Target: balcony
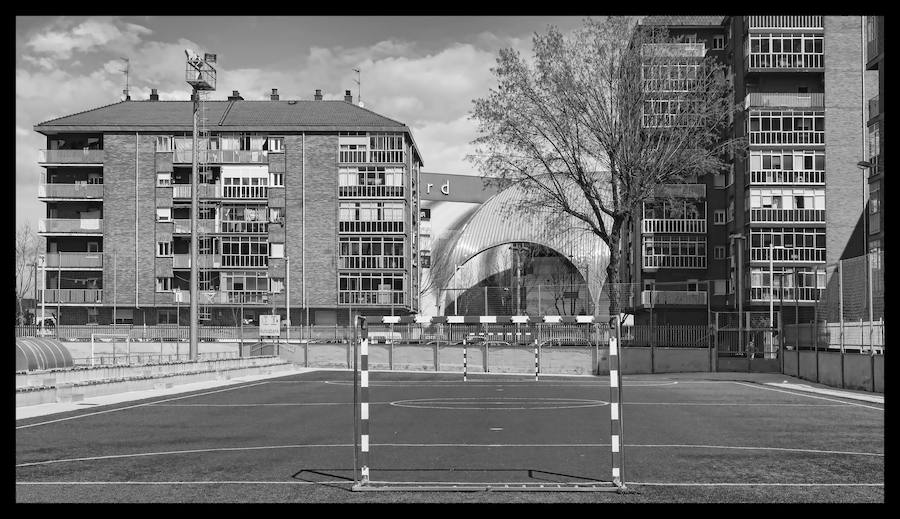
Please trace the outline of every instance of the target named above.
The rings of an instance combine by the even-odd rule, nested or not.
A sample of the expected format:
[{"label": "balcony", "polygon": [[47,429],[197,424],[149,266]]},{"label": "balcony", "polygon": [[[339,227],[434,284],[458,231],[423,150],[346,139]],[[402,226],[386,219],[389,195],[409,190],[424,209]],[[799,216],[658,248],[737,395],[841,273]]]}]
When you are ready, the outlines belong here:
[{"label": "balcony", "polygon": [[691,305],[707,305],[707,292],[703,291],[675,291],[645,290],[641,292],[641,304],[646,307],[665,305],[676,305],[680,306]]},{"label": "balcony", "polygon": [[404,292],[400,291],[361,290],[355,291],[343,291],[339,292],[339,304],[351,306],[396,306],[404,304]]},{"label": "balcony", "polygon": [[750,171],[750,185],[761,184],[807,184],[824,185],[825,181],[825,171],[819,171],[768,170],[764,171]]},{"label": "balcony", "polygon": [[[228,304],[268,304],[273,295],[277,297],[280,294],[273,294],[268,291],[219,291],[201,290],[199,305],[205,305]],[[190,291],[186,290],[174,290],[174,303],[190,304]]]},{"label": "balcony", "polygon": [[46,253],[46,268],[103,268],[103,252],[63,252],[61,253]]},{"label": "balcony", "polygon": [[745,98],[745,109],[756,108],[815,108],[824,109],[824,93],[749,93]]},{"label": "balcony", "polygon": [[646,218],[642,220],[642,233],[646,234],[657,233],[695,233],[702,234],[707,232],[707,223],[705,219],[668,219]]},{"label": "balcony", "polygon": [[749,72],[758,72],[783,70],[790,71],[818,71],[824,69],[824,53],[782,52],[753,52],[747,51],[745,61],[745,69]]},{"label": "balcony", "polygon": [[816,262],[825,262],[826,256],[826,250],[813,248],[792,248],[776,247],[771,249],[768,247],[750,247],[750,261],[766,262],[770,261],[770,249],[774,252],[772,261],[777,262],[801,262],[805,263]]},{"label": "balcony", "polygon": [[641,50],[642,57],[671,57],[675,58],[684,57],[692,57],[703,58],[706,53],[705,43],[656,43],[654,44],[643,44]]},{"label": "balcony", "polygon": [[38,233],[68,233],[89,234],[93,235],[98,234],[102,234],[103,224],[103,219],[69,219],[45,218],[38,221]]},{"label": "balcony", "polygon": [[777,303],[785,302],[784,303],[797,301],[800,302],[816,302],[821,296],[821,290],[813,287],[801,287],[797,288],[793,287],[775,288],[774,290],[768,287],[751,287],[750,292],[750,299],[754,302],[764,302],[768,303],[772,300]]},{"label": "balcony", "polygon": [[[200,233],[215,233],[219,232],[219,227],[217,224],[216,220],[210,219],[198,219],[198,229]],[[174,234],[190,234],[191,232],[190,219],[173,219],[174,225]]]},{"label": "balcony", "polygon": [[[200,150],[198,157],[199,163],[216,164],[268,164],[268,152],[265,150]],[[192,164],[193,156],[192,150],[175,150],[173,153],[173,163],[180,164]]]},{"label": "balcony", "polygon": [[820,131],[812,130],[797,130],[793,131],[749,131],[750,145],[825,145],[824,138],[825,134],[824,130]]},{"label": "balcony", "polygon": [[39,164],[81,164],[102,165],[105,159],[105,150],[99,149],[79,149],[75,150],[40,150]]},{"label": "balcony", "polygon": [[825,223],[825,210],[821,209],[786,209],[764,208],[750,209],[750,223],[792,223],[796,222],[803,223]]},{"label": "balcony", "polygon": [[[221,255],[215,254],[200,254],[198,258],[198,264],[199,268],[221,268]],[[190,254],[175,254],[173,257],[173,268],[191,268]]]},{"label": "balcony", "polygon": [[[216,184],[200,183],[198,192],[201,199],[216,198],[222,198],[222,189],[220,185]],[[192,188],[191,184],[172,184],[173,192],[173,199],[190,199],[191,197]]]},{"label": "balcony", "polygon": [[97,304],[102,303],[102,289],[47,289],[42,291],[43,301],[47,303],[87,304]]},{"label": "balcony", "polygon": [[824,31],[824,16],[807,15],[805,16],[769,15],[771,16],[747,16],[748,29],[753,31],[762,30],[766,31],[771,30],[777,30],[781,31],[786,29],[795,30],[807,30]]},{"label": "balcony", "polygon": [[103,184],[93,184],[81,183],[75,184],[49,183],[43,183],[38,185],[38,198],[54,198],[77,199],[103,199],[104,189]]},{"label": "balcony", "polygon": [[707,268],[707,259],[705,255],[648,255],[644,254],[642,257],[642,266],[644,270],[649,270],[654,271],[661,268],[668,269],[703,269]]}]

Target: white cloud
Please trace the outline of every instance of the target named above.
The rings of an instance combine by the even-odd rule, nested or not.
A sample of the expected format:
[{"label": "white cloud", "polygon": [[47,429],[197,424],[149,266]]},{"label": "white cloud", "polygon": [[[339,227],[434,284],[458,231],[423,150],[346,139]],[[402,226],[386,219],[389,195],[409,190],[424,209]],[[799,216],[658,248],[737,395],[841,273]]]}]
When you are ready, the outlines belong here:
[{"label": "white cloud", "polygon": [[75,52],[89,52],[104,48],[121,52],[132,48],[139,43],[143,35],[152,34],[151,30],[143,26],[131,23],[124,23],[115,18],[91,18],[77,25],[64,27],[69,24],[65,21],[57,23],[55,28],[51,28],[33,35],[25,44],[35,52],[46,55],[55,59],[68,59]]}]

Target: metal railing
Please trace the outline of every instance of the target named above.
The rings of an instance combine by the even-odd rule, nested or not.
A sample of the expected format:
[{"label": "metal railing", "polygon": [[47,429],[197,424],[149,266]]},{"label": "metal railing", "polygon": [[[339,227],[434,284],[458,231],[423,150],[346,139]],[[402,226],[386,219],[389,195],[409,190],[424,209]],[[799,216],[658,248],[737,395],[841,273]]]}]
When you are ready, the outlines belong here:
[{"label": "metal railing", "polygon": [[642,45],[641,52],[642,56],[649,57],[694,57],[701,58],[705,56],[706,52],[706,48],[704,43],[646,43]]},{"label": "metal railing", "polygon": [[749,133],[751,145],[760,144],[760,145],[773,144],[825,144],[824,139],[825,135],[825,131],[806,130],[784,131],[751,131]]},{"label": "metal railing", "polygon": [[353,291],[339,291],[338,303],[344,305],[376,305],[380,306],[389,305],[402,305],[404,301],[405,292],[401,291],[371,290],[357,290]]},{"label": "metal railing", "polygon": [[[217,254],[199,254],[198,261],[200,268],[216,268],[221,267],[221,255]],[[173,268],[190,268],[190,254],[173,254]]]},{"label": "metal railing", "polygon": [[[265,150],[200,150],[198,156],[198,161],[211,164],[261,164],[268,163],[268,152]],[[173,163],[192,163],[193,157],[192,150],[175,150],[173,153]]]},{"label": "metal railing", "polygon": [[[102,303],[102,299],[103,289],[46,289],[41,292],[43,292],[43,301],[50,303]],[[42,301],[39,297],[37,301]]]},{"label": "metal railing", "polygon": [[[198,231],[201,233],[218,233],[220,228],[215,219],[198,219]],[[173,219],[174,225],[174,234],[191,234],[190,219]]]},{"label": "metal railing", "polygon": [[[701,255],[675,255],[671,254],[663,255],[649,255],[642,253],[642,267],[647,269],[654,268],[693,269],[703,269],[707,268],[707,258],[705,254]],[[673,246],[678,246],[676,242]]]},{"label": "metal railing", "polygon": [[825,171],[805,171],[783,170],[771,170],[767,171],[750,171],[750,184],[825,184]]},{"label": "metal railing", "polygon": [[768,15],[764,16],[747,16],[748,29],[782,30],[785,29],[801,29],[824,30],[824,17],[819,15]]},{"label": "metal railing", "polygon": [[798,222],[825,223],[825,210],[821,209],[785,209],[763,208],[750,209],[751,223],[761,222],[763,223]]},{"label": "metal railing", "polygon": [[760,107],[779,107],[802,108],[824,108],[824,93],[749,93],[745,98],[745,109]]},{"label": "metal railing", "polygon": [[103,184],[98,184],[76,183],[71,184],[63,183],[43,183],[38,185],[38,198],[85,198],[90,199],[103,198],[104,194],[104,188]]},{"label": "metal railing", "polygon": [[99,149],[61,149],[56,150],[40,150],[39,163],[81,164],[102,164],[105,159],[105,150]]},{"label": "metal railing", "polygon": [[769,302],[773,300],[777,302],[791,303],[795,301],[802,302],[815,302],[822,290],[814,287],[750,287],[750,300],[756,302]]},{"label": "metal railing", "polygon": [[63,252],[58,254],[48,253],[45,255],[46,261],[46,267],[51,268],[102,268],[103,264],[103,252]]},{"label": "metal railing", "polygon": [[43,218],[38,221],[38,231],[42,233],[81,233],[98,234],[102,233],[103,225],[103,219],[91,219],[87,218],[83,219]]},{"label": "metal railing", "polygon": [[774,252],[772,256],[773,261],[784,262],[792,261],[803,262],[824,262],[826,257],[826,249],[822,248],[793,247],[789,248],[777,247],[779,248],[761,247],[750,247],[750,261],[770,261],[770,250]]},{"label": "metal railing", "polygon": [[645,290],[641,292],[641,304],[645,306],[678,305],[707,305],[707,293],[703,291],[671,290]]},{"label": "metal railing", "polygon": [[705,219],[672,219],[644,218],[642,221],[642,233],[707,233],[707,223]]},{"label": "metal railing", "polygon": [[782,52],[755,52],[749,51],[747,57],[747,66],[751,69],[781,69],[785,70],[798,69],[819,69],[824,68],[824,53]]}]

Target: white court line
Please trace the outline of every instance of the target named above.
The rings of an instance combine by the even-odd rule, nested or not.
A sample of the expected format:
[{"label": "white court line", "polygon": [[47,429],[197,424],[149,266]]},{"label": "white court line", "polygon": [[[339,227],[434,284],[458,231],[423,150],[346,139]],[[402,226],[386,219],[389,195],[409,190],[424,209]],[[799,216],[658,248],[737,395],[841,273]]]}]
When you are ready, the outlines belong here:
[{"label": "white court line", "polygon": [[89,413],[81,414],[64,418],[18,426],[17,425],[16,430],[21,429],[28,428],[81,418],[141,407],[148,406],[159,403],[195,397],[261,385],[269,383],[265,381],[252,384],[243,385],[205,392],[187,395],[133,405]]},{"label": "white court line", "polygon": [[[531,380],[499,382],[484,380],[473,380],[468,382],[456,381],[392,381],[370,382],[368,387],[398,387],[431,386],[441,383],[445,387],[451,385],[459,387],[472,387],[477,384],[495,386],[520,386],[527,385],[544,388],[551,387],[594,387],[604,389],[609,387],[608,382],[586,383],[552,383],[562,381],[544,382],[534,382],[533,375]],[[655,382],[643,384],[635,384],[631,382],[623,382],[623,387],[652,387],[677,385],[680,381],[669,381],[665,382]],[[352,381],[324,381],[328,384],[346,386],[352,386]],[[275,383],[294,383],[285,381]]]},{"label": "white court line", "polygon": [[[352,485],[354,481],[340,480],[308,481],[283,481],[225,480],[223,481],[54,481],[16,482],[16,485],[36,486],[77,485],[83,486],[104,485],[300,485],[345,484]],[[758,486],[775,487],[815,487],[819,486],[830,487],[883,487],[885,483],[831,483],[827,482],[817,483],[813,482],[805,483],[766,483],[744,482],[737,483],[719,482],[637,482],[625,481],[626,485],[643,486],[689,486],[722,487]],[[533,481],[503,482],[463,482],[441,481],[434,482],[422,481],[390,481],[389,484],[430,485],[455,485],[466,486],[479,485],[490,486],[507,485],[511,486],[520,485],[533,486],[537,483]],[[604,482],[587,480],[574,482],[579,485],[584,485]],[[546,483],[548,487],[555,483]]]},{"label": "white court line", "polygon": [[[342,448],[355,447],[355,444],[296,444],[285,445],[250,447],[230,447],[139,453],[49,460],[17,464],[16,468],[72,462],[91,461],[140,457],[217,452],[284,449],[301,448]],[[401,443],[372,443],[371,447],[405,447],[444,448],[449,447],[460,448],[574,448],[597,447],[610,447],[609,443],[571,444],[468,444],[446,443],[423,444]],[[624,444],[629,448],[683,448],[772,451],[851,455],[884,457],[884,453],[875,453],[770,447],[695,445],[674,444],[670,445],[652,444]]]},{"label": "white court line", "polygon": [[840,400],[813,395],[806,393],[789,391],[767,387],[735,381],[731,381],[731,383],[756,389],[772,391],[784,393],[792,395],[834,402],[837,402],[848,405],[861,407],[875,410],[884,411],[884,408],[866,405],[853,402],[848,402]]}]

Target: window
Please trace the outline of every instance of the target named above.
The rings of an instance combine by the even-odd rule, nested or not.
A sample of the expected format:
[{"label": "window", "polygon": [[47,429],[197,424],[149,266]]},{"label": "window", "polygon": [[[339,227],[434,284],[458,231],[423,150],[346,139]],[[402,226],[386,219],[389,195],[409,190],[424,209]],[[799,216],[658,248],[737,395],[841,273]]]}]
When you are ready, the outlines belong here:
[{"label": "window", "polygon": [[166,187],[171,186],[171,172],[157,172],[157,187]]},{"label": "window", "polygon": [[268,137],[268,151],[271,153],[284,153],[284,137]]},{"label": "window", "polygon": [[172,142],[172,136],[156,136],[156,152],[164,152],[173,151]]},{"label": "window", "polygon": [[724,35],[717,35],[713,37],[712,44],[712,49],[715,50],[725,49],[725,39]]},{"label": "window", "polygon": [[715,246],[714,251],[714,259],[721,260],[726,258],[726,247],[724,246]]},{"label": "window", "polygon": [[724,210],[715,210],[714,213],[714,224],[725,224],[726,222],[726,211]]},{"label": "window", "polygon": [[172,291],[172,277],[156,277],[156,292],[167,292]]},{"label": "window", "polygon": [[271,223],[284,224],[284,208],[279,208],[269,207],[268,212],[269,210],[269,222]]},{"label": "window", "polygon": [[713,285],[713,293],[717,295],[721,295],[726,294],[727,289],[727,285],[726,280],[714,280]]},{"label": "window", "polygon": [[173,249],[172,242],[168,241],[157,242],[157,257],[169,257],[173,256]]},{"label": "window", "polygon": [[269,263],[269,244],[266,236],[223,236],[221,239],[222,257],[222,267],[267,267]]},{"label": "window", "polygon": [[284,258],[284,243],[271,243],[270,246],[270,253],[272,258]]},{"label": "window", "polygon": [[[403,237],[381,236],[346,236],[340,238],[339,259],[339,268],[346,269],[404,269],[404,241]],[[427,250],[427,246],[422,248]]]},{"label": "window", "polygon": [[284,187],[284,173],[270,173],[270,185],[274,187]]},{"label": "window", "polygon": [[171,208],[156,208],[157,217],[157,221],[162,222],[168,222],[172,220],[171,215]]},{"label": "window", "polygon": [[282,293],[284,290],[284,278],[270,278],[270,291],[273,293]]}]

